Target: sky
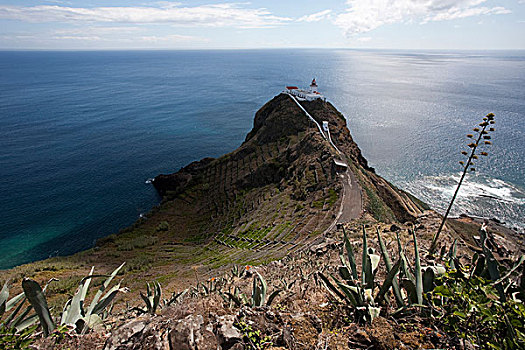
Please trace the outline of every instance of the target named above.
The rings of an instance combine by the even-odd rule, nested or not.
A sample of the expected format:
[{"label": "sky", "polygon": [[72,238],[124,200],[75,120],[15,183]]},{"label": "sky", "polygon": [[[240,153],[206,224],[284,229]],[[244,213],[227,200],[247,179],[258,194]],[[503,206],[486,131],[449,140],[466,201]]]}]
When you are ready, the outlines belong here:
[{"label": "sky", "polygon": [[183,1],[109,0],[0,0],[0,49],[67,50],[182,49],[249,49],[272,48],[364,48],[387,49],[525,49],[525,0],[284,0],[220,1],[208,0]]}]

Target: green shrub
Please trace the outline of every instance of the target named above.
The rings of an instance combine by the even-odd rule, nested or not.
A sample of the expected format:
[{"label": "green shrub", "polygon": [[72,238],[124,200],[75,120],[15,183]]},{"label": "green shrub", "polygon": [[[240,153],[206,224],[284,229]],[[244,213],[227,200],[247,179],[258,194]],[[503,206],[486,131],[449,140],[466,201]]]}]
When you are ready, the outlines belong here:
[{"label": "green shrub", "polygon": [[155,245],[158,241],[158,238],[155,236],[147,236],[143,235],[134,238],[130,240],[124,241],[119,243],[117,249],[119,251],[131,251],[135,249],[140,249]]},{"label": "green shrub", "polygon": [[169,227],[169,223],[167,221],[163,221],[159,223],[156,228],[156,231],[168,231],[170,226]]},{"label": "green shrub", "polygon": [[124,267],[119,274],[125,274],[128,272],[138,272],[147,270],[151,268],[152,264],[155,260],[154,258],[148,255],[142,254],[134,258],[129,261]]},{"label": "green shrub", "polygon": [[18,332],[14,329],[2,326],[0,329],[0,349],[9,350],[30,349],[30,345],[34,342],[34,338],[32,336],[38,326],[34,326],[26,329],[21,332]]},{"label": "green shrub", "polygon": [[438,285],[431,294],[433,301],[433,312],[441,329],[453,336],[457,336],[483,348],[500,349],[525,349],[525,306],[521,300],[510,298],[506,301],[501,301],[493,282],[475,275],[471,275],[470,270],[460,268],[447,273],[438,280]]}]

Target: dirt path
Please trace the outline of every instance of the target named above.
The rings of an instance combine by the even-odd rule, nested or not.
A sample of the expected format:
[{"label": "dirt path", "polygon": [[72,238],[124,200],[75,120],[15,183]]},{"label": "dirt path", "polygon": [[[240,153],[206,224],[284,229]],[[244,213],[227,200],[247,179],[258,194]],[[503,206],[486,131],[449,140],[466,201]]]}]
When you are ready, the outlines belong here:
[{"label": "dirt path", "polygon": [[341,175],[344,187],[343,197],[343,201],[341,213],[338,218],[337,223],[343,223],[348,222],[353,219],[357,218],[361,215],[363,206],[362,198],[361,189],[355,177],[355,176],[351,170],[347,170],[347,172]]}]

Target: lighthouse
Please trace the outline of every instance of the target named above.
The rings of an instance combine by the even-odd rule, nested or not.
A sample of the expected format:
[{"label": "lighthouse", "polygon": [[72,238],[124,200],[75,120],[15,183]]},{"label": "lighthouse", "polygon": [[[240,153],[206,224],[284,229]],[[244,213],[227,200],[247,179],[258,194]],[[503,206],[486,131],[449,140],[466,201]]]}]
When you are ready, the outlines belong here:
[{"label": "lighthouse", "polygon": [[312,81],[312,82],[310,86],[310,92],[313,93],[317,93],[318,91],[318,86],[316,82],[316,81],[315,77]]},{"label": "lighthouse", "polygon": [[326,101],[326,98],[322,94],[318,92],[318,86],[315,77],[310,84],[309,88],[301,89],[296,86],[287,86],[283,92],[287,94],[295,96],[299,101],[312,101],[317,99],[321,99],[322,101]]}]

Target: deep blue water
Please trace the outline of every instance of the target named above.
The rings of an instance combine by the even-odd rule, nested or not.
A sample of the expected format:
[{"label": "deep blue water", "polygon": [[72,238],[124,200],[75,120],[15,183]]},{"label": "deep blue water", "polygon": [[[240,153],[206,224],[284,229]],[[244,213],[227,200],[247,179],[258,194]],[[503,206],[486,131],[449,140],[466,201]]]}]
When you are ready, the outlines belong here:
[{"label": "deep blue water", "polygon": [[497,122],[489,157],[479,162],[477,175],[469,177],[455,211],[499,218],[514,226],[524,227],[525,203],[525,125],[525,52],[443,52],[328,50],[266,50],[258,51],[52,52],[0,52],[0,265],[0,269],[58,254],[69,254],[92,246],[96,239],[129,225],[159,201],[155,191],[144,181],[160,173],[175,171],[189,162],[208,156],[219,156],[238,147],[252,126],[254,113],[288,84],[306,85],[315,76],[324,95],[347,117],[352,134],[377,172],[396,184],[413,192],[440,210],[451,195],[459,170],[460,151],[466,143],[465,134],[489,112],[495,112]]}]

